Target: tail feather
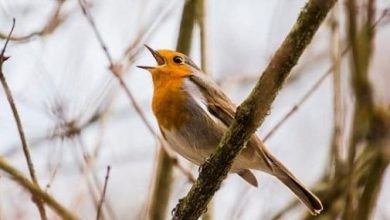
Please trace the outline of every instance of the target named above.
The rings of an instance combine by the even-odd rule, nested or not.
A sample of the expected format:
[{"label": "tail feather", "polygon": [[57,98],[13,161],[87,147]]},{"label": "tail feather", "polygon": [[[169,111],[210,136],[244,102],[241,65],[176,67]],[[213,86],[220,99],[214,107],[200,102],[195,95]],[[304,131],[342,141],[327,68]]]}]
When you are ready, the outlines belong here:
[{"label": "tail feather", "polygon": [[275,158],[271,156],[267,155],[272,162],[273,166],[273,175],[274,175],[282,182],[297,196],[300,201],[304,203],[309,210],[310,210],[311,214],[316,215],[320,213],[323,209],[323,207],[321,201],[294,176],[284,165]]},{"label": "tail feather", "polygon": [[287,175],[285,176],[277,176],[277,178],[283,182],[290,190],[292,190],[299,200],[303,202],[310,211],[311,214],[316,215],[320,213],[323,209],[323,207],[319,199],[311,192],[307,189],[299,182],[293,177]]}]

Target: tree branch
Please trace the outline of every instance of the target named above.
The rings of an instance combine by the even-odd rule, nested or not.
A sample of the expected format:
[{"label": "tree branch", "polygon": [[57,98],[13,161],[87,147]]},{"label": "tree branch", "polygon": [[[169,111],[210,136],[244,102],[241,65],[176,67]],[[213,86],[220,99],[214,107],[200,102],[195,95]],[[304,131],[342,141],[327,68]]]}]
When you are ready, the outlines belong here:
[{"label": "tree branch", "polygon": [[104,185],[101,196],[100,200],[98,205],[97,212],[96,220],[100,220],[101,218],[101,211],[103,207],[103,204],[105,199],[107,188],[110,172],[111,168],[109,164],[107,167],[106,174],[105,178]]},{"label": "tree branch", "polygon": [[[8,59],[4,54],[9,41],[12,35],[15,25],[15,19],[13,19],[13,24],[3,48],[0,55],[0,80],[7,98],[9,104],[11,108],[16,124],[19,135],[23,150],[30,176],[33,182],[39,187],[38,181],[35,172],[34,164],[33,164],[29,147],[25,136],[24,131],[20,117],[13,98],[11,90],[9,87],[2,69],[4,61]],[[33,201],[36,205],[38,209],[40,216],[41,220],[46,220],[47,218],[45,209],[43,201],[35,195],[33,195]]]},{"label": "tree branch", "polygon": [[65,208],[59,203],[51,196],[38,187],[34,182],[32,182],[25,177],[16,169],[9,164],[4,158],[0,156],[0,169],[4,170],[7,173],[17,182],[22,186],[31,192],[31,194],[35,196],[40,198],[60,216],[63,218],[61,219],[70,220],[76,220],[77,218],[69,211]]},{"label": "tree branch", "polygon": [[[57,0],[57,4],[51,15],[47,20],[46,24],[38,30],[22,36],[12,36],[8,39],[11,41],[20,42],[27,42],[31,40],[35,37],[43,37],[52,34],[60,25],[64,23],[66,16],[61,13],[61,11],[62,7],[65,2],[65,0]],[[3,33],[0,32],[0,39],[7,39],[7,35]]]},{"label": "tree branch", "polygon": [[334,0],[311,0],[306,5],[300,14],[296,23],[280,47],[276,52],[268,66],[249,96],[237,109],[235,119],[229,129],[225,134],[222,139],[215,154],[201,167],[201,171],[197,180],[186,197],[180,200],[174,211],[173,219],[197,219],[205,211],[207,204],[220,186],[222,181],[225,179],[234,159],[241,150],[244,144],[262,123],[269,110],[272,103],[282,86],[284,81],[313,37],[316,31],[336,1]]}]

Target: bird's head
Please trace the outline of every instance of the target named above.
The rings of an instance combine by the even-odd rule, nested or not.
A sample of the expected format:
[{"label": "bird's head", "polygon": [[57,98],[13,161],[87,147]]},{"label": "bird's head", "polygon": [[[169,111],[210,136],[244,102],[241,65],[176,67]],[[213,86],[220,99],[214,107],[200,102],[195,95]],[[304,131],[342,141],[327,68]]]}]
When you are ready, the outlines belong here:
[{"label": "bird's head", "polygon": [[194,71],[199,69],[190,58],[183,54],[175,51],[169,50],[155,50],[150,47],[146,45],[145,46],[151,53],[154,57],[157,63],[157,66],[137,66],[137,67],[148,70],[152,74],[153,78],[158,77],[156,78],[165,77],[182,77],[190,75]]}]

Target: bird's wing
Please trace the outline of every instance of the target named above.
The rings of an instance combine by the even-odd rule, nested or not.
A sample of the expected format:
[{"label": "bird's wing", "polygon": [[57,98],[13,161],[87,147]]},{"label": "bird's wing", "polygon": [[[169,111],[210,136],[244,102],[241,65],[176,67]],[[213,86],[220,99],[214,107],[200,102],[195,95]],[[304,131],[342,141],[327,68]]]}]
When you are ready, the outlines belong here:
[{"label": "bird's wing", "polygon": [[208,78],[205,74],[201,73],[195,73],[188,77],[193,83],[197,85],[201,92],[207,103],[207,108],[211,114],[220,120],[228,127],[229,127],[233,120],[236,109],[236,106],[232,102],[223,92],[215,82]]},{"label": "bird's wing", "polygon": [[[211,114],[224,123],[228,127],[230,126],[233,120],[236,111],[236,107],[228,97],[224,93],[216,83],[211,80],[208,76],[203,73],[199,72],[194,72],[189,78],[192,82],[198,86],[207,103],[207,108]],[[266,166],[268,166],[269,170],[273,170],[272,165],[272,161],[269,157],[264,145],[261,141],[256,135],[252,135],[247,145],[252,145],[256,150],[259,154]]]}]

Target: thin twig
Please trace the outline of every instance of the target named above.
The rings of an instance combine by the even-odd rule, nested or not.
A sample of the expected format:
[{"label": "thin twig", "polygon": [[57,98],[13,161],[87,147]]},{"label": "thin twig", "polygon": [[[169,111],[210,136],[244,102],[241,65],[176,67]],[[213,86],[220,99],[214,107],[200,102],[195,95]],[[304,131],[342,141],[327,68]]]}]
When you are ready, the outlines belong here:
[{"label": "thin twig", "polygon": [[30,191],[31,194],[40,198],[60,216],[63,218],[61,219],[70,220],[76,220],[77,218],[68,210],[59,203],[50,195],[38,187],[38,185],[33,182],[32,182],[26,178],[23,174],[8,163],[4,158],[0,156],[0,169],[4,170],[7,173],[18,183],[25,188]]},{"label": "thin twig", "polygon": [[208,66],[207,45],[207,35],[206,14],[205,0],[197,0],[196,4],[196,17],[199,28],[200,41],[201,67],[204,73],[210,74],[208,71]]},{"label": "thin twig", "polygon": [[171,4],[167,6],[164,10],[159,9],[159,11],[163,11],[156,17],[153,17],[152,21],[143,26],[147,28],[142,28],[137,35],[136,39],[131,43],[128,45],[124,52],[120,61],[123,64],[124,68],[123,68],[126,73],[129,68],[130,68],[142,50],[143,48],[143,42],[147,42],[150,37],[160,28],[158,27],[162,27],[164,26],[159,24],[163,23],[171,14],[171,11],[176,8],[177,4],[177,1],[171,1]]},{"label": "thin twig", "polygon": [[[330,76],[335,67],[334,68],[335,63],[328,68],[326,72],[321,75],[317,80],[305,93],[299,100],[282,118],[276,125],[272,127],[270,131],[267,133],[263,139],[264,142],[268,140],[296,111],[301,107],[303,103],[305,103],[308,98],[312,95],[325,80],[328,76]],[[344,48],[344,49],[341,54],[342,58],[348,51],[350,47],[349,45]]]},{"label": "thin twig", "polygon": [[51,186],[54,181],[55,178],[57,174],[57,172],[60,166],[61,162],[60,160],[58,161],[57,162],[51,175],[50,176],[49,180],[46,185],[45,190],[47,192]]},{"label": "thin twig", "polygon": [[103,203],[104,203],[105,196],[106,194],[107,188],[109,177],[111,167],[108,164],[107,169],[105,179],[104,185],[100,201],[99,200],[99,204],[98,206],[96,220],[100,220],[100,215]]},{"label": "thin twig", "polygon": [[[88,174],[89,174],[90,168],[90,163],[87,162],[89,157],[90,156],[86,154],[80,137],[77,137],[77,139],[72,139],[73,142],[74,140],[74,147],[72,147],[73,153],[74,153],[74,157],[77,163],[78,169],[79,167],[80,174],[85,180],[86,187],[91,198],[93,205],[97,211],[99,201],[99,197],[98,193],[99,193],[98,189],[96,189],[96,185],[94,185],[91,179]],[[73,206],[74,207],[78,207],[79,198],[80,199],[84,197],[80,194],[84,194],[84,188],[83,190],[80,186],[79,192],[74,194],[76,194],[74,201],[72,202]],[[103,216],[104,216],[105,212],[102,212]]]},{"label": "thin twig", "polygon": [[131,103],[151,134],[158,139],[158,135],[154,130],[150,123],[148,121],[141,108],[138,104],[134,97],[121,76],[122,76],[122,69],[120,65],[115,64],[111,55],[108,50],[108,48],[105,43],[92,17],[87,9],[85,5],[85,1],[84,0],[80,0],[78,1],[83,13],[88,21],[98,41],[99,42],[108,61],[110,66],[109,68],[112,73],[118,80],[120,84],[120,85],[131,102]]},{"label": "thin twig", "polygon": [[307,99],[314,93],[325,79],[330,75],[331,71],[328,71],[320,77],[310,88],[302,97],[290,110],[277,124],[273,127],[272,128],[263,139],[264,142],[266,142],[280,127],[282,125],[292,116]]},{"label": "thin twig", "polygon": [[[10,41],[21,42],[25,42],[29,41],[34,37],[38,37],[38,36],[42,37],[48,35],[52,33],[64,22],[65,16],[63,16],[60,12],[62,7],[65,2],[65,0],[57,0],[57,5],[47,22],[40,30],[32,32],[23,36],[14,36],[10,37]],[[0,32],[0,39],[7,39],[7,35],[3,33]]]},{"label": "thin twig", "polygon": [[[4,56],[5,51],[15,26],[15,19],[13,19],[12,27],[8,35],[7,39],[3,48],[0,55],[0,79],[9,104],[11,108],[16,124],[23,150],[26,160],[31,179],[35,184],[39,187],[38,181],[36,177],[35,171],[31,156],[30,150],[27,143],[24,132],[20,117],[13,98],[12,93],[9,87],[2,69],[4,61],[9,58]],[[40,214],[41,220],[46,220],[47,218],[46,213],[43,202],[40,198],[33,195],[33,200],[36,204]]]},{"label": "thin twig", "polygon": [[333,65],[333,125],[333,129],[331,149],[330,164],[331,171],[334,176],[340,167],[341,163],[340,153],[342,148],[342,139],[344,130],[343,123],[344,114],[343,113],[342,91],[341,80],[341,63],[343,55],[340,52],[340,41],[339,14],[339,5],[336,5],[332,13],[330,24],[331,32],[332,36],[331,41],[331,58]]},{"label": "thin twig", "polygon": [[[87,186],[95,207],[97,209],[98,209],[99,203],[99,192],[102,191],[102,187],[99,183],[99,180],[97,176],[95,171],[93,170],[93,166],[96,160],[96,157],[91,156],[87,150],[85,145],[80,136],[78,136],[76,142],[77,140],[77,144],[76,148],[80,150],[80,154],[82,161],[79,165],[80,171],[85,177]],[[105,214],[106,214],[105,210],[107,210],[108,216],[109,214],[109,219],[116,219],[114,211],[110,203],[105,202],[104,205],[106,209],[101,209],[101,219],[104,219]],[[89,173],[91,176],[91,178],[88,177]]]}]

